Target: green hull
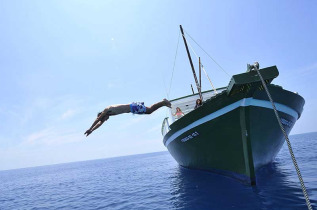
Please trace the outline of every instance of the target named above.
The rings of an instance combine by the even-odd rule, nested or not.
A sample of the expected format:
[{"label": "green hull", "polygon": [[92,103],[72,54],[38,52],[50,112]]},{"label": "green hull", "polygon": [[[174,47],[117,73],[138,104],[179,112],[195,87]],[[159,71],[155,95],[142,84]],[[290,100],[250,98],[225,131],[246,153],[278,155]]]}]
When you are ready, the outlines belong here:
[{"label": "green hull", "polygon": [[[270,102],[265,92],[261,87],[251,92],[242,91],[231,95],[225,92],[221,93],[205,102],[204,105],[186,115],[181,119],[175,122],[170,126],[170,130],[164,137],[164,143],[173,157],[180,165],[188,168],[205,170],[219,173],[234,177],[251,184],[255,184],[255,171],[262,166],[272,162],[280,150],[284,142],[284,138],[279,126]],[[297,94],[285,90],[278,86],[268,85],[271,94],[276,106],[286,132],[289,133],[302,112],[304,103],[304,99]]]}]

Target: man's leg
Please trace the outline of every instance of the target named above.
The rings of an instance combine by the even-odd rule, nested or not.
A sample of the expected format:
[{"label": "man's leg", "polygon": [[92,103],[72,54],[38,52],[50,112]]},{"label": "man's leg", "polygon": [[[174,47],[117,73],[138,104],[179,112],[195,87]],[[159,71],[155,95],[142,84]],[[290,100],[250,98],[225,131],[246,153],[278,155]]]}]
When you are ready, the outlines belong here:
[{"label": "man's leg", "polygon": [[150,114],[160,108],[164,106],[166,106],[170,108],[171,108],[171,103],[166,99],[161,100],[163,101],[154,104],[149,107],[146,107],[146,111],[145,114]]}]

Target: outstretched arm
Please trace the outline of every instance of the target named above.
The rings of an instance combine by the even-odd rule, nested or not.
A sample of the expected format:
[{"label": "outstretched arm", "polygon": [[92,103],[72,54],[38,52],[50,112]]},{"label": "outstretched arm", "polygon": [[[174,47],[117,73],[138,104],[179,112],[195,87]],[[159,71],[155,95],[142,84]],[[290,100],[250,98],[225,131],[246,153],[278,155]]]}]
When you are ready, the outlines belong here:
[{"label": "outstretched arm", "polygon": [[96,119],[90,128],[84,133],[86,136],[90,135],[93,131],[100,127],[105,121],[109,119],[109,116],[108,116],[104,114],[103,115],[104,111],[100,116],[96,118]]},{"label": "outstretched arm", "polygon": [[104,111],[103,111],[99,114],[98,115],[98,116],[92,125],[89,130],[90,130],[100,121],[104,121],[108,120],[109,116],[108,115],[106,119],[104,119],[107,114],[109,110],[108,108],[105,108]]},{"label": "outstretched arm", "polygon": [[100,117],[101,115],[100,116],[96,118],[96,119],[93,123],[89,129],[90,130],[92,130],[95,126],[96,125],[100,122],[102,118]]},{"label": "outstretched arm", "polygon": [[95,125],[95,126],[86,131],[85,134],[86,136],[90,135],[93,131],[100,127],[105,121],[98,121]]}]

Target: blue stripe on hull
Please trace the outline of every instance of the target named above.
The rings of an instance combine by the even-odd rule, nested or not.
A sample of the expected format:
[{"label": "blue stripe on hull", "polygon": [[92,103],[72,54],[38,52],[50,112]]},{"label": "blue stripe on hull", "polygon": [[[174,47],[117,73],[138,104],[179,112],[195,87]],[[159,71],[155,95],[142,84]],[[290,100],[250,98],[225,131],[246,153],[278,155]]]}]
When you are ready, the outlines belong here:
[{"label": "blue stripe on hull", "polygon": [[[231,111],[240,107],[244,107],[253,106],[266,108],[271,109],[273,109],[272,106],[271,102],[263,100],[260,100],[252,98],[245,98],[216,111],[200,119],[181,129],[176,132],[169,137],[165,143],[166,148],[172,141],[173,141],[178,137],[189,130],[209,121],[221,116]],[[296,111],[282,104],[276,103],[275,104],[277,110],[293,117],[298,120],[299,115]]]}]

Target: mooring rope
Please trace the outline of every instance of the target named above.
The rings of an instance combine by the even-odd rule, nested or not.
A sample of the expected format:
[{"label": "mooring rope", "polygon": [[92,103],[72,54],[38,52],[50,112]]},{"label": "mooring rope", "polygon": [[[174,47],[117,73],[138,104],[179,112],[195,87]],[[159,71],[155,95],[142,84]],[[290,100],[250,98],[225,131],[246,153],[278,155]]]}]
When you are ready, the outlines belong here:
[{"label": "mooring rope", "polygon": [[271,96],[264,80],[262,76],[259,71],[259,70],[255,65],[254,69],[255,68],[261,80],[263,86],[268,96],[271,103],[276,117],[280,127],[283,133],[286,140],[291,157],[297,173],[301,186],[306,202],[307,206],[309,210],[312,210],[312,208],[305,185],[304,186],[304,182],[295,157],[292,149],[290,141],[282,124],[278,113],[273,100]]}]

